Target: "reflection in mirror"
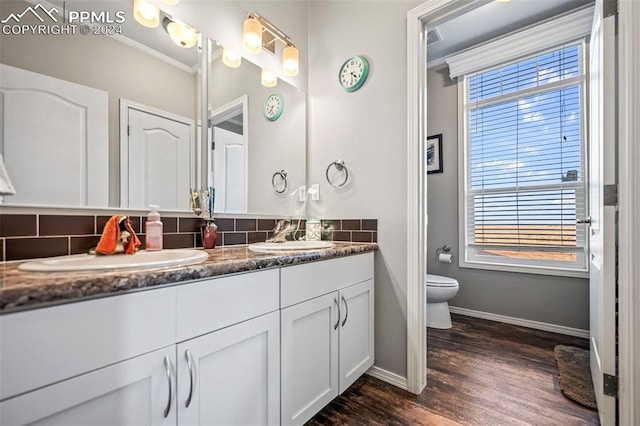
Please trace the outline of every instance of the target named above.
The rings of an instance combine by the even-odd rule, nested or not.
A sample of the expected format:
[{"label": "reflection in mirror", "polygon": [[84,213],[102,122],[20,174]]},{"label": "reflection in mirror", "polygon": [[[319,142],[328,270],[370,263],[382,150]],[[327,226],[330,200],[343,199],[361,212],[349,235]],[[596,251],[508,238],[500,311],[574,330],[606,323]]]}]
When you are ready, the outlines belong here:
[{"label": "reflection in mirror", "polygon": [[[294,215],[302,206],[297,195],[300,187],[305,185],[306,162],[306,97],[304,92],[279,79],[275,87],[264,87],[261,83],[261,68],[243,57],[238,68],[230,68],[223,63],[221,46],[209,39],[210,59],[208,79],[209,129],[210,146],[208,150],[208,183],[216,188],[216,213],[245,213],[268,215]],[[287,190],[280,193],[273,187],[272,178],[275,173],[282,170],[287,172]],[[280,114],[272,114],[266,99],[275,94],[280,95],[283,105]]]},{"label": "reflection in mirror", "polygon": [[[90,11],[113,17],[122,16],[123,21],[110,24],[89,23],[89,33],[41,34],[24,33],[3,35],[0,41],[0,82],[3,131],[0,136],[0,148],[17,193],[4,199],[7,205],[78,207],[119,207],[145,209],[151,204],[159,204],[163,210],[188,210],[189,188],[198,186],[198,117],[201,49],[197,44],[189,48],[182,47],[169,36],[170,23],[175,19],[161,12],[157,28],[143,27],[133,18],[132,1],[70,1],[54,0],[46,7],[57,20],[44,16],[46,26],[69,21],[69,11]],[[32,2],[3,0],[0,4],[0,17],[19,16],[30,7],[37,9]],[[32,12],[21,16],[20,24],[43,24]],[[60,20],[63,9],[67,13],[66,20]],[[192,45],[193,37],[181,44]]]},{"label": "reflection in mirror", "polygon": [[246,213],[247,196],[246,179],[247,172],[248,132],[248,95],[243,96],[210,112],[211,137],[214,149],[212,149],[210,158],[212,173],[212,182],[217,188],[214,212],[237,213]]}]

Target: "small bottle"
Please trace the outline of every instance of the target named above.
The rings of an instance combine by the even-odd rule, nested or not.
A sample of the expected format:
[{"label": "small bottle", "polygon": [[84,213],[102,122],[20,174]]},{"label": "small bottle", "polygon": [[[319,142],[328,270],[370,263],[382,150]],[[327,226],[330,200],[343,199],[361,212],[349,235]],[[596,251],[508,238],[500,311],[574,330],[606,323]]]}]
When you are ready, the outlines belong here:
[{"label": "small bottle", "polygon": [[150,205],[151,211],[148,215],[146,223],[145,251],[158,251],[163,249],[163,225],[160,219],[160,216],[157,210],[160,207],[156,205]]},{"label": "small bottle", "polygon": [[306,235],[306,240],[311,241],[317,241],[321,240],[322,232],[321,224],[320,220],[312,219],[306,219],[306,230],[305,237]]}]

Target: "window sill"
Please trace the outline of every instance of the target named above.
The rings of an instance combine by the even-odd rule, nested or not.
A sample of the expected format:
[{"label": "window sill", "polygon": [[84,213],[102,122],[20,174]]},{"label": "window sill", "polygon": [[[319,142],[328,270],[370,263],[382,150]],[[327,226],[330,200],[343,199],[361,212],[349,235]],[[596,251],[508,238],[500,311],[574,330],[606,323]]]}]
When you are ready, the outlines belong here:
[{"label": "window sill", "polygon": [[530,267],[511,265],[480,262],[459,261],[459,268],[479,269],[506,272],[524,273],[528,274],[545,275],[564,277],[583,278],[589,278],[589,270],[574,270],[545,267]]}]

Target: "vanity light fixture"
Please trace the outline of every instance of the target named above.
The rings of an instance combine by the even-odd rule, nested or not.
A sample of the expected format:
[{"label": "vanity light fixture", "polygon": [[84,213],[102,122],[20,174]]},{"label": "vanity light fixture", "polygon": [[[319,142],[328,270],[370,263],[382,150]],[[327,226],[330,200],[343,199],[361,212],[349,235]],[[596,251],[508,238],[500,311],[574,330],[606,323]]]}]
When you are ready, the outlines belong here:
[{"label": "vanity light fixture", "polygon": [[280,41],[284,47],[282,51],[283,71],[285,75],[292,76],[298,75],[299,71],[299,54],[298,50],[289,37],[278,28],[256,12],[251,12],[245,20],[243,24],[243,48],[249,53],[256,54],[261,52],[263,48],[275,55],[276,47],[276,41]]},{"label": "vanity light fixture", "polygon": [[283,50],[283,70],[284,74],[290,76],[294,76],[298,75],[299,71],[299,51],[295,46],[291,45],[287,45]]},{"label": "vanity light fixture", "polygon": [[261,82],[263,86],[268,87],[273,87],[277,85],[277,78],[274,74],[267,70],[263,68],[262,67],[261,76]]},{"label": "vanity light fixture", "polygon": [[231,68],[238,68],[241,64],[242,57],[238,54],[223,46],[222,51],[222,60],[224,64]]},{"label": "vanity light fixture", "polygon": [[160,19],[160,13],[159,9],[145,0],[133,0],[133,15],[137,22],[144,26],[151,28],[155,28],[159,25]]},{"label": "vanity light fixture", "polygon": [[178,0],[160,0],[164,3],[168,5],[175,5],[180,1]]},{"label": "vanity light fixture", "polygon": [[262,36],[263,28],[261,23],[255,18],[250,15],[243,23],[243,48],[249,53],[256,54],[261,52],[262,46]]},{"label": "vanity light fixture", "polygon": [[177,45],[184,48],[190,48],[196,45],[199,33],[191,27],[183,23],[169,19],[166,16],[163,21],[163,26],[173,42]]}]

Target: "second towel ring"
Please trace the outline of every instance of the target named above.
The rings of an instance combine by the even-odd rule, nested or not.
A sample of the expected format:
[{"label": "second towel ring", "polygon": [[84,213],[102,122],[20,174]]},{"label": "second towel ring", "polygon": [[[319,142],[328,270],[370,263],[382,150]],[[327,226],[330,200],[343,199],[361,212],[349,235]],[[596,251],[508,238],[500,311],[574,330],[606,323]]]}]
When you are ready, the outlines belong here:
[{"label": "second towel ring", "polygon": [[[329,184],[336,188],[344,186],[347,183],[349,175],[348,170],[344,163],[343,159],[339,159],[334,161],[327,167],[325,175],[327,180]],[[336,170],[340,171],[344,171],[344,180],[337,184],[331,181],[329,175],[329,171],[333,165],[336,169]]]},{"label": "second towel ring", "polygon": [[[283,169],[275,172],[272,177],[272,185],[275,192],[280,194],[284,193],[287,189],[288,185],[287,176],[287,171]],[[276,177],[278,177],[279,175],[280,179],[284,182],[284,186],[280,191],[278,188],[276,182]]]}]

